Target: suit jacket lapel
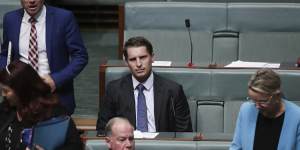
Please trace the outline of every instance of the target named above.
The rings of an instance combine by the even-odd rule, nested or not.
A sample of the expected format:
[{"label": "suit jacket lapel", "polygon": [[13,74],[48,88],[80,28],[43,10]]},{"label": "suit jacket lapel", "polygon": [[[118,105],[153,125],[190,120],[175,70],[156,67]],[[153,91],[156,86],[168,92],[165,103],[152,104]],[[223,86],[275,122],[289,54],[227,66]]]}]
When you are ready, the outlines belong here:
[{"label": "suit jacket lapel", "polygon": [[122,95],[124,95],[124,99],[122,100],[128,101],[128,107],[129,105],[128,113],[128,117],[129,121],[133,123],[133,126],[136,126],[136,114],[135,105],[134,90],[132,81],[131,74],[130,74],[126,76],[124,86],[123,88],[125,93]]},{"label": "suit jacket lapel", "polygon": [[[53,38],[53,36],[54,30],[53,32],[54,24],[54,17],[52,9],[48,6],[46,6],[46,47],[47,55],[49,63],[50,64],[54,64],[50,61],[52,61],[51,56],[52,42],[51,42]],[[49,66],[50,68],[51,70],[51,66]]]},{"label": "suit jacket lapel", "polygon": [[162,106],[161,104],[161,100],[163,96],[163,90],[164,90],[160,84],[161,82],[160,83],[160,79],[155,73],[154,75],[154,110],[155,120],[156,130],[159,130],[159,123],[160,119],[159,121],[161,110],[162,109],[161,106]]}]

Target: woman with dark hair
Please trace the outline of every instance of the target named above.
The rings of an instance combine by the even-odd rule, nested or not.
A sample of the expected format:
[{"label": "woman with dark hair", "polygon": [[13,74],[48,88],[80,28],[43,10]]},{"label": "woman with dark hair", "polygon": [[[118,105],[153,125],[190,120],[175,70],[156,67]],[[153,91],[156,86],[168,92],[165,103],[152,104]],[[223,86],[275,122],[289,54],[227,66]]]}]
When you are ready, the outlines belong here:
[{"label": "woman with dark hair", "polygon": [[[3,100],[0,104],[0,150],[9,150],[9,149],[13,150],[17,149],[18,150],[26,149],[27,145],[22,138],[22,132],[27,128],[31,128],[38,123],[49,119],[55,117],[67,115],[65,110],[59,103],[57,98],[55,94],[51,93],[51,89],[40,77],[37,73],[31,66],[27,64],[17,60],[8,65],[5,69],[0,71],[0,84],[2,91]],[[74,123],[72,119],[70,120],[65,143],[57,149],[72,149],[70,150],[82,149],[82,144],[80,140],[78,132]]]}]

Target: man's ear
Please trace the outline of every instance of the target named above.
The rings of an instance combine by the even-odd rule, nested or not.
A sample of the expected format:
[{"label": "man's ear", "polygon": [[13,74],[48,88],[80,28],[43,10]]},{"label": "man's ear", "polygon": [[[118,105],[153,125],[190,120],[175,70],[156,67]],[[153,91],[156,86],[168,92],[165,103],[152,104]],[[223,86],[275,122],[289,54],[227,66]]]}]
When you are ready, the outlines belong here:
[{"label": "man's ear", "polygon": [[126,61],[126,59],[123,53],[122,58],[123,59],[121,60]]},{"label": "man's ear", "polygon": [[123,62],[125,62],[125,63],[128,67],[128,57],[127,60],[123,54]]},{"label": "man's ear", "polygon": [[105,137],[106,145],[107,145],[110,150],[111,148],[111,141],[110,137]]},{"label": "man's ear", "polygon": [[156,55],[152,54],[152,59],[151,57],[152,60],[152,64],[155,60],[155,56]]}]

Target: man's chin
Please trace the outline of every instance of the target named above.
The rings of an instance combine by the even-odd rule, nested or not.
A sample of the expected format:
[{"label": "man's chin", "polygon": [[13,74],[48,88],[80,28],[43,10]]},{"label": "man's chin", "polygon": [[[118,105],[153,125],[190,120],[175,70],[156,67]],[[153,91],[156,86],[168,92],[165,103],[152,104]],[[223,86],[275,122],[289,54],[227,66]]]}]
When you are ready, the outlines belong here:
[{"label": "man's chin", "polygon": [[136,72],[135,75],[137,78],[143,78],[145,76],[145,72]]},{"label": "man's chin", "polygon": [[27,11],[27,13],[31,16],[35,16],[36,13],[32,11]]},{"label": "man's chin", "polygon": [[145,75],[135,75],[136,80],[138,80],[140,82],[144,82],[146,79]]},{"label": "man's chin", "polygon": [[39,10],[37,8],[31,9],[30,8],[25,11],[31,16],[35,16],[38,12]]}]

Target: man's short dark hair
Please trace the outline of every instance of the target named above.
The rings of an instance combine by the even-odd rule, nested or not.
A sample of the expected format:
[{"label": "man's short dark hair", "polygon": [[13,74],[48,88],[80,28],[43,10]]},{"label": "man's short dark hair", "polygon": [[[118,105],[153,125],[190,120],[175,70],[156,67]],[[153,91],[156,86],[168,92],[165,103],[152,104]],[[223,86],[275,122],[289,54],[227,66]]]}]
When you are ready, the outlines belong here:
[{"label": "man's short dark hair", "polygon": [[123,54],[125,58],[126,61],[128,58],[128,54],[127,52],[128,48],[132,47],[136,47],[145,46],[148,53],[151,55],[153,54],[153,48],[151,43],[146,38],[139,36],[135,37],[133,37],[127,40],[124,46],[123,53]]}]

